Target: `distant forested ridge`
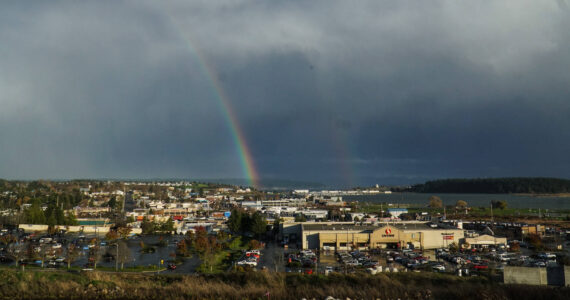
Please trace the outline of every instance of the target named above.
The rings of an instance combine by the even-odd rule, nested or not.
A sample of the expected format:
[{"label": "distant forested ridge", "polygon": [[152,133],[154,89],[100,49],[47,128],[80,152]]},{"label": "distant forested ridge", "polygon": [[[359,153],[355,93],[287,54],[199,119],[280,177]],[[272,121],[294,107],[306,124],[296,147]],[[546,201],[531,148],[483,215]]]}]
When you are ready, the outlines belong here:
[{"label": "distant forested ridge", "polygon": [[557,178],[528,177],[522,178],[489,178],[467,179],[448,179],[429,181],[425,183],[412,186],[410,190],[414,192],[425,193],[495,193],[499,194],[506,193],[522,193],[543,194],[570,193],[570,180]]}]

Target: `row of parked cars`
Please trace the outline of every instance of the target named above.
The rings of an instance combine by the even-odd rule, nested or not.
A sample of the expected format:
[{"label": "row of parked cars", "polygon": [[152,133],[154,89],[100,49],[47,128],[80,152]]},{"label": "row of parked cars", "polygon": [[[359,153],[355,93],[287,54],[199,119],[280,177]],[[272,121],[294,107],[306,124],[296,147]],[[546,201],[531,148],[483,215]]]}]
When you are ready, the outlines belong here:
[{"label": "row of parked cars", "polygon": [[531,256],[529,256],[513,253],[501,253],[497,255],[497,259],[505,264],[516,266],[541,267],[556,266],[558,258],[556,254],[546,252],[542,252]]},{"label": "row of parked cars", "polygon": [[549,253],[541,253],[529,257],[520,253],[506,252],[497,252],[495,251],[479,255],[472,253],[461,253],[451,254],[446,251],[440,250],[437,254],[438,257],[458,266],[466,266],[475,269],[487,269],[491,267],[500,270],[504,269],[505,265],[536,267],[544,267],[554,265],[556,265],[556,255]]},{"label": "row of parked cars", "polygon": [[463,267],[470,268],[476,270],[481,270],[489,268],[490,259],[488,258],[482,257],[474,253],[459,253],[453,254],[448,252],[447,249],[440,249],[436,252],[437,257],[457,266],[458,268]]},{"label": "row of parked cars", "polygon": [[286,263],[289,267],[295,267],[312,268],[316,264],[318,260],[317,255],[313,251],[309,250],[301,250],[300,252],[290,253],[285,257]]},{"label": "row of parked cars", "polygon": [[244,266],[257,267],[260,258],[261,252],[258,250],[251,250],[244,252],[244,254],[239,261],[238,259],[237,265],[242,266]]},{"label": "row of parked cars", "polygon": [[341,251],[336,253],[338,260],[346,266],[350,266],[354,267],[361,266],[368,268],[374,267],[378,266],[378,262],[371,259],[369,255],[359,251],[348,252],[344,251]]}]

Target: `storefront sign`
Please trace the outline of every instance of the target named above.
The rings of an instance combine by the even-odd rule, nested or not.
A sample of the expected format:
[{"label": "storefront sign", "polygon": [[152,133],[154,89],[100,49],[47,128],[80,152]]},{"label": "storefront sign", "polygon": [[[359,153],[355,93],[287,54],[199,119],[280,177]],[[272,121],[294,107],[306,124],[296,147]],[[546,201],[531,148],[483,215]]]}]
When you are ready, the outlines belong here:
[{"label": "storefront sign", "polygon": [[392,234],[392,230],[390,228],[386,228],[388,229],[385,229],[385,234],[382,235],[382,237],[393,237],[396,235]]}]

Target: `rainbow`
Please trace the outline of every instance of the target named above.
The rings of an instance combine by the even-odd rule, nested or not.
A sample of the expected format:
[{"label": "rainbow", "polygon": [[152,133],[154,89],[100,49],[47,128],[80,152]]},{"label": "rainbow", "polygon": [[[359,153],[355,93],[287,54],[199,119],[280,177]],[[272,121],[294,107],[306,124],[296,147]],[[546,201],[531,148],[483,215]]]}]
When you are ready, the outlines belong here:
[{"label": "rainbow", "polygon": [[355,180],[354,167],[351,162],[352,161],[349,146],[351,144],[348,140],[347,134],[340,129],[333,127],[331,137],[333,144],[339,158],[338,163],[346,185],[346,187],[353,187],[356,181]]},{"label": "rainbow", "polygon": [[[259,176],[254,163],[252,155],[247,143],[247,140],[241,127],[235,112],[219,80],[214,68],[208,62],[198,49],[192,42],[192,40],[180,30],[178,30],[180,36],[188,47],[191,53],[195,58],[202,72],[205,76],[212,88],[215,99],[229,129],[238,154],[243,172],[250,186],[259,187]],[[179,28],[182,26],[176,26],[177,23],[174,17],[168,16],[175,28]]]}]

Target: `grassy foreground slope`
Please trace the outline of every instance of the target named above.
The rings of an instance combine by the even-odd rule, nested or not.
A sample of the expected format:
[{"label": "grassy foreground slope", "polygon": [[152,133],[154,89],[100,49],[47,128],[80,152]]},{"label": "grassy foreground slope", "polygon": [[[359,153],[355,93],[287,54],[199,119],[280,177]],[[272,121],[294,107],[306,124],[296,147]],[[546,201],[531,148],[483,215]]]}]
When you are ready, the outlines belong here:
[{"label": "grassy foreground slope", "polygon": [[305,276],[297,274],[239,273],[230,273],[202,276],[179,276],[105,273],[101,272],[90,272],[79,274],[60,272],[21,272],[13,270],[0,270],[0,297],[4,299],[44,299],[48,298],[83,299],[243,299],[268,299],[265,295],[269,291],[271,299],[324,299],[328,296],[344,299],[348,297],[352,299],[520,299],[570,299],[570,288],[561,288],[502,285],[483,278],[461,278],[447,275],[423,273],[410,273],[367,275],[357,275]]}]

